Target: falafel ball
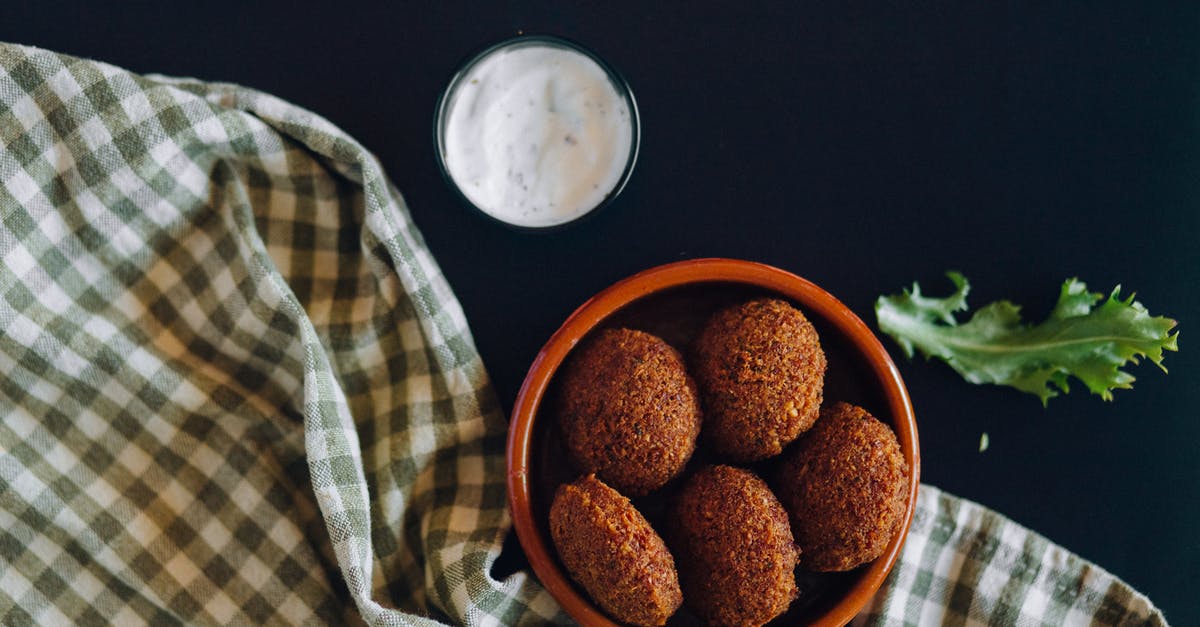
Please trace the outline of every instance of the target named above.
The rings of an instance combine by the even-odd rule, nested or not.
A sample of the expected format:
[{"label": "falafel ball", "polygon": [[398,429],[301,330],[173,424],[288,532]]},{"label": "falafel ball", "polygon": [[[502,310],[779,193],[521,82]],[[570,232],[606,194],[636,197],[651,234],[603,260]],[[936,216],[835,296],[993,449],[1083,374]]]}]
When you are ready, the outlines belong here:
[{"label": "falafel ball", "polygon": [[620,621],[649,627],[663,625],[683,602],[674,560],[662,539],[628,499],[592,475],[587,475],[570,484],[564,484],[557,490],[550,511],[550,532],[559,556],[570,574],[604,610]]},{"label": "falafel ball", "polygon": [[573,355],[565,370],[560,391],[558,414],[561,428],[571,460],[584,473],[592,472],[624,494],[640,496],[660,487],[679,473],[693,454],[701,425],[699,397],[694,383],[686,371],[681,355],[661,338],[645,332],[621,328],[602,331]]},{"label": "falafel ball", "polygon": [[873,560],[882,554],[901,526],[907,501],[909,468],[893,431],[862,408],[846,403],[837,403],[823,410],[814,427],[786,453],[778,475],[779,496],[789,513],[796,539],[802,550],[801,566],[813,571],[846,571]]},{"label": "falafel ball", "polygon": [[799,551],[794,542],[785,510],[765,482],[749,471],[725,465],[704,467],[689,477],[673,505],[669,539],[678,559],[686,605],[708,625],[763,625],[783,613],[799,594],[794,573]]},{"label": "falafel ball", "polygon": [[734,461],[749,462],[777,455],[816,420],[821,402],[827,362],[815,328],[799,310],[783,300],[761,298],[720,310],[707,321],[693,345],[693,372],[702,394],[705,414],[704,437],[718,454]]}]

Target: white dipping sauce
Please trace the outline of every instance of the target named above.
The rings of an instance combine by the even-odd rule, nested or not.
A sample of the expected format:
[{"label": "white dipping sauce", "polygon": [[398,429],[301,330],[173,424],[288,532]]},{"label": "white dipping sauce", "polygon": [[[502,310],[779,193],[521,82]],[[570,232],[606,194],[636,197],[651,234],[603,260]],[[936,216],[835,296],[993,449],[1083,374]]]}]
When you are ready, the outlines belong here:
[{"label": "white dipping sauce", "polygon": [[601,204],[620,182],[634,150],[634,125],[626,98],[617,89],[604,68],[583,53],[549,43],[522,42],[510,47],[503,47],[478,60],[454,86],[444,112],[444,161],[447,171],[464,195],[484,212],[507,223],[527,227],[549,227],[571,221]]}]

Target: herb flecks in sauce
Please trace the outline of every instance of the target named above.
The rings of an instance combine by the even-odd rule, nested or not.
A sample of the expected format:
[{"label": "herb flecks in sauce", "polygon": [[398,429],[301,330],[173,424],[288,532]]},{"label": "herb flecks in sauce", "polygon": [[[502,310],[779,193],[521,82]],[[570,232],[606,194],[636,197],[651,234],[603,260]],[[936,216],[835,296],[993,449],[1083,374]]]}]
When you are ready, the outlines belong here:
[{"label": "herb flecks in sauce", "polygon": [[549,44],[527,44],[495,51],[472,66],[458,91],[451,95],[445,125],[445,164],[454,181],[473,183],[459,187],[471,202],[497,219],[523,226],[549,226],[567,222],[598,206],[619,183],[631,154],[634,134],[626,101],[601,66],[581,52]]}]

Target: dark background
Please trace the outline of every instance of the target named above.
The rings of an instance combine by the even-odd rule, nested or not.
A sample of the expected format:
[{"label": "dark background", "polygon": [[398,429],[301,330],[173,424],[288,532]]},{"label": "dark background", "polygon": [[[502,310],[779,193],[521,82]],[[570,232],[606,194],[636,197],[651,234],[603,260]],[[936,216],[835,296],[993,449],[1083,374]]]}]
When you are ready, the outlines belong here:
[{"label": "dark background", "polygon": [[[802,275],[835,294],[874,327],[873,301],[919,280],[928,294],[948,293],[944,271],[957,268],[971,278],[973,306],[1008,297],[1036,320],[1048,313],[1063,279],[1078,276],[1096,291],[1133,290],[1152,313],[1179,319],[1181,353],[1167,354],[1168,376],[1147,363],[1131,368],[1138,381],[1108,404],[1079,386],[1044,409],[1036,398],[1004,388],[971,386],[942,364],[904,360],[889,339],[918,411],[925,481],[994,508],[1116,574],[1150,597],[1176,625],[1200,624],[1200,471],[1197,466],[1199,353],[1192,346],[1200,293],[1200,5],[1083,3],[1050,7],[1012,3],[928,4],[900,9],[855,4],[833,7],[723,3],[713,8],[681,3],[512,4],[329,2],[302,8],[291,2],[181,3],[19,2],[0,6],[0,39],[98,59],[139,71],[235,82],[265,90],[322,114],[376,152],[399,188],[464,307],[503,404],[510,407],[529,363],[559,323],[591,294],[640,269],[685,258],[726,256],[766,262]],[[643,137],[639,162],[628,187],[613,205],[587,223],[553,234],[521,234],[490,223],[462,206],[438,175],[430,139],[435,100],[458,64],[474,50],[522,31],[565,35],[595,50],[626,75],[641,106]],[[978,452],[981,432],[990,434],[990,449]]]}]

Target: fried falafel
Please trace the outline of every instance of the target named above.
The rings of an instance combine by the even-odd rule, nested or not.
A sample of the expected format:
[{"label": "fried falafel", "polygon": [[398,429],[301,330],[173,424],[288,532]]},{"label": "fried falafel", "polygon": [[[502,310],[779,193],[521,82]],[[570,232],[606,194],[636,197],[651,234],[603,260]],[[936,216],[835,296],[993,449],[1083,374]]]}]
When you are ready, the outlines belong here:
[{"label": "fried falafel", "polygon": [[660,487],[681,472],[693,453],[701,426],[700,404],[695,384],[687,372],[680,354],[662,339],[645,332],[621,328],[604,330],[578,349],[567,364],[562,381],[557,412],[566,447],[574,464],[584,473],[592,472],[624,494],[640,496]]},{"label": "fried falafel", "polygon": [[550,512],[550,535],[567,570],[601,608],[622,622],[649,627],[663,625],[680,606],[682,597],[674,559],[661,538],[628,499],[592,475],[558,487]]},{"label": "fried falafel", "polygon": [[673,504],[668,537],[678,559],[685,604],[708,625],[763,625],[783,613],[799,594],[794,573],[799,551],[794,542],[785,510],[765,482],[749,471],[725,465],[703,467],[690,476]]},{"label": "fried falafel", "polygon": [[846,403],[836,403],[822,411],[815,425],[787,452],[778,472],[778,494],[789,514],[793,531],[802,551],[801,566],[812,571],[846,571],[880,557],[901,526],[907,501],[909,468],[893,431],[862,408]]},{"label": "fried falafel", "polygon": [[703,437],[718,454],[736,462],[751,462],[776,455],[816,421],[822,399],[824,378],[827,363],[815,328],[799,310],[781,299],[761,298],[720,310],[707,321],[692,347],[692,370],[702,395],[705,418]]}]

